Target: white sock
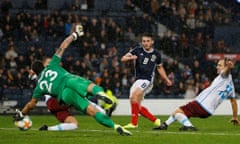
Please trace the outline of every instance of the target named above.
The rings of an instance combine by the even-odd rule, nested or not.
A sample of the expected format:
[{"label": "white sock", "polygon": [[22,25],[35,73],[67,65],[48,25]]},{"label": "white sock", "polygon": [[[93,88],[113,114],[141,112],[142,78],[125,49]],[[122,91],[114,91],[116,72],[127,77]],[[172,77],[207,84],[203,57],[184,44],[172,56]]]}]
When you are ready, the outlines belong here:
[{"label": "white sock", "polygon": [[52,126],[49,126],[48,129],[50,131],[59,131],[70,130],[74,130],[78,128],[78,126],[76,124],[72,123],[60,123],[60,124]]},{"label": "white sock", "polygon": [[194,126],[192,124],[187,117],[187,116],[182,113],[177,113],[175,116],[175,117],[182,125],[187,126]]},{"label": "white sock", "polygon": [[176,121],[175,117],[173,115],[169,116],[169,118],[164,122],[169,126],[170,125],[175,121]]},{"label": "white sock", "polygon": [[101,107],[95,103],[90,101],[89,101],[93,106],[101,112],[105,114],[105,110]]}]

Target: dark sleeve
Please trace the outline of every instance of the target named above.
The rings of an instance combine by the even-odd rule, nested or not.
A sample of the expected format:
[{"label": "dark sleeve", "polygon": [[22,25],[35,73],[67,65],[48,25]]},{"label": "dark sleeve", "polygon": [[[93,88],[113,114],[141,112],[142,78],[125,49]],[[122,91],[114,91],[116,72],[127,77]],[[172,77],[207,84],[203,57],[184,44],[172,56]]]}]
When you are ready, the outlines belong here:
[{"label": "dark sleeve", "polygon": [[138,52],[140,48],[138,47],[136,47],[129,52],[133,55],[138,55]]},{"label": "dark sleeve", "polygon": [[161,55],[159,51],[156,51],[156,57],[157,55],[156,64],[158,65],[162,64],[162,59]]}]

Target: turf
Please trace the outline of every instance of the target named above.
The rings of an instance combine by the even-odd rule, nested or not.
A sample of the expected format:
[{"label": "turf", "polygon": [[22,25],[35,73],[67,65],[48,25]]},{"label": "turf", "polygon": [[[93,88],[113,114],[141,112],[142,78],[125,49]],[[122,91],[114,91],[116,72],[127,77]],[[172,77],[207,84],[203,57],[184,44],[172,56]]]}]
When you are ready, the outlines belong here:
[{"label": "turf", "polygon": [[[38,131],[38,128],[43,124],[53,125],[57,123],[54,117],[49,115],[31,116],[33,122],[33,126],[30,130],[26,131],[21,131],[16,128],[13,124],[12,116],[2,115],[0,117],[0,144],[68,144],[94,144],[92,143],[99,144],[215,144],[234,144],[239,143],[240,137],[240,126],[233,126],[229,121],[232,116],[214,116],[210,118],[206,119],[191,119],[192,123],[200,130],[196,132],[179,132],[178,129],[181,125],[176,122],[172,125],[171,125],[167,131],[152,131],[153,126],[151,122],[147,120],[140,116],[139,123],[139,128],[132,130],[133,136],[121,136],[117,134],[114,130],[104,127],[95,122],[95,120],[87,116],[76,116],[79,121],[79,128],[74,131],[63,131],[59,132],[47,131]],[[116,123],[123,124],[127,124],[131,118],[128,116],[113,116],[112,118]],[[159,116],[162,120],[166,120],[167,116]]]}]

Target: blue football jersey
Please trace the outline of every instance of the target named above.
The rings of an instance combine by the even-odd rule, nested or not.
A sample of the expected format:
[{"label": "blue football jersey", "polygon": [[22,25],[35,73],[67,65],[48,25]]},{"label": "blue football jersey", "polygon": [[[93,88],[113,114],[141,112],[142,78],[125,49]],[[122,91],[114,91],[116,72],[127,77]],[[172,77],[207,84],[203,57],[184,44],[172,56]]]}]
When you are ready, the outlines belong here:
[{"label": "blue football jersey", "polygon": [[153,49],[153,50],[149,52],[144,50],[144,48],[139,46],[137,47],[136,47],[132,50],[129,52],[133,55],[135,55],[139,58],[137,58],[134,64],[135,68],[135,72],[136,80],[139,79],[146,79],[150,81],[153,81],[155,73],[155,68],[162,63],[161,59],[161,55],[157,50]]}]

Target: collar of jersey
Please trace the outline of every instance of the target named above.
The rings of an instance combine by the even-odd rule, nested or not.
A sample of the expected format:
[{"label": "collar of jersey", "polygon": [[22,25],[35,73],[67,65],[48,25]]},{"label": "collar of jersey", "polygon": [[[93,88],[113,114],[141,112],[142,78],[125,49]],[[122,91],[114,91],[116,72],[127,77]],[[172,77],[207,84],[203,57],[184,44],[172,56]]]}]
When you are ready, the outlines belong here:
[{"label": "collar of jersey", "polygon": [[145,52],[148,53],[152,53],[154,51],[153,47],[150,51],[146,51],[144,47],[142,47]]}]

